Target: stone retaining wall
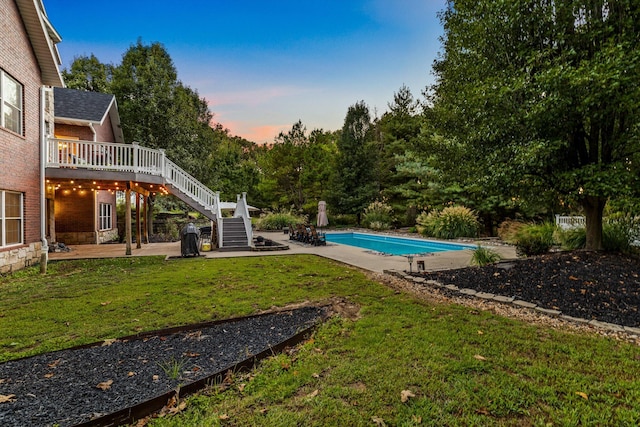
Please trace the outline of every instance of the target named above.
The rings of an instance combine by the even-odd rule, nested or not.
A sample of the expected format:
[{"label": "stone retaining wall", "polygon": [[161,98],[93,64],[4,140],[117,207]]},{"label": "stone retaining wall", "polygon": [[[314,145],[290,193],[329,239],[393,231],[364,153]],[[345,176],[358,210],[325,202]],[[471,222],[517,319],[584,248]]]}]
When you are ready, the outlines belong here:
[{"label": "stone retaining wall", "polygon": [[0,252],[0,274],[4,274],[16,271],[35,264],[39,263],[41,254],[42,246],[42,242],[36,242],[20,247]]}]

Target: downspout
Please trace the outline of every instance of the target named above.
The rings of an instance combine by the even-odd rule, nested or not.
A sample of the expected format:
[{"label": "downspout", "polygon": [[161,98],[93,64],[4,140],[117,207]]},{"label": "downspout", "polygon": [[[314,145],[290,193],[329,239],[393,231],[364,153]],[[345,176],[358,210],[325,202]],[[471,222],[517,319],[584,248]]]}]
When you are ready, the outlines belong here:
[{"label": "downspout", "polygon": [[[94,224],[93,226],[95,234],[95,245],[100,243],[98,219],[98,215],[94,215]],[[94,214],[99,209],[98,200],[98,194],[100,190],[96,190],[93,194],[93,204]],[[92,142],[97,142],[97,134],[95,129],[92,123],[87,124],[93,135]]]},{"label": "downspout", "polygon": [[92,143],[93,142],[97,142],[97,133],[92,123],[89,123],[88,127],[89,127],[93,135]]},{"label": "downspout", "polygon": [[45,118],[46,94],[47,88],[43,84],[40,91],[40,211],[41,241],[42,243],[40,259],[40,273],[45,275],[47,271],[48,253],[48,243],[46,237],[46,216],[47,212],[46,205],[46,175],[45,171],[47,152],[46,122]]}]

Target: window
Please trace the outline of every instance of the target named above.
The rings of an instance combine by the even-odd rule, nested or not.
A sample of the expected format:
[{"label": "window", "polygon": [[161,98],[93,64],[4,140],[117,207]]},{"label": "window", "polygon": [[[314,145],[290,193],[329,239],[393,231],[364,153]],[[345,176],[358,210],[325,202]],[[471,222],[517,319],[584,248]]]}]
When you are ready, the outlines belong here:
[{"label": "window", "polygon": [[0,69],[0,126],[1,126],[21,135],[23,134],[22,105],[22,85]]},{"label": "window", "polygon": [[23,243],[23,197],[22,193],[9,192],[0,190],[0,246],[7,246],[21,244]]},{"label": "window", "polygon": [[100,207],[99,222],[100,230],[108,230],[112,228],[112,205],[105,203],[100,203]]}]

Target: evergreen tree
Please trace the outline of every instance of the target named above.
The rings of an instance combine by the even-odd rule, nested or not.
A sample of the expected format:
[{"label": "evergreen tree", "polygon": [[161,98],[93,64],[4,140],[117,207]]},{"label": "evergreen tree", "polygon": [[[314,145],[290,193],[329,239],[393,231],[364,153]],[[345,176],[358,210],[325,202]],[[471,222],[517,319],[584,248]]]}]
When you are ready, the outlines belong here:
[{"label": "evergreen tree", "polygon": [[377,190],[375,180],[374,161],[377,154],[373,143],[372,124],[368,106],[362,100],[348,109],[340,136],[337,142],[337,149],[336,164],[333,179],[333,186],[332,203],[338,212],[348,214],[355,214],[359,225],[363,210],[379,195]]}]

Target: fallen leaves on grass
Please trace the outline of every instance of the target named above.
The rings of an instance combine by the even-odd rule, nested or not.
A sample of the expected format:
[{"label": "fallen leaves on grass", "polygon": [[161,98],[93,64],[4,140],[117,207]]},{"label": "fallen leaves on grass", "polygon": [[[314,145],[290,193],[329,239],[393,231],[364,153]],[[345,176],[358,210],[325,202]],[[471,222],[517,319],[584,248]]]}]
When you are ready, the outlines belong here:
[{"label": "fallen leaves on grass", "polygon": [[484,357],[478,354],[477,354],[473,356],[476,360],[482,361],[486,361],[487,359]]},{"label": "fallen leaves on grass", "polygon": [[116,342],[118,340],[114,338],[111,339],[107,339],[102,342],[102,346],[109,346]]},{"label": "fallen leaves on grass", "polygon": [[372,417],[372,422],[378,426],[386,426],[386,424],[382,418],[375,416]]},{"label": "fallen leaves on grass", "polygon": [[574,394],[576,394],[586,400],[588,400],[588,395],[586,393],[582,392],[577,392]]},{"label": "fallen leaves on grass", "polygon": [[415,394],[409,390],[402,390],[401,393],[401,399],[402,403],[406,403],[410,398],[415,397]]}]

